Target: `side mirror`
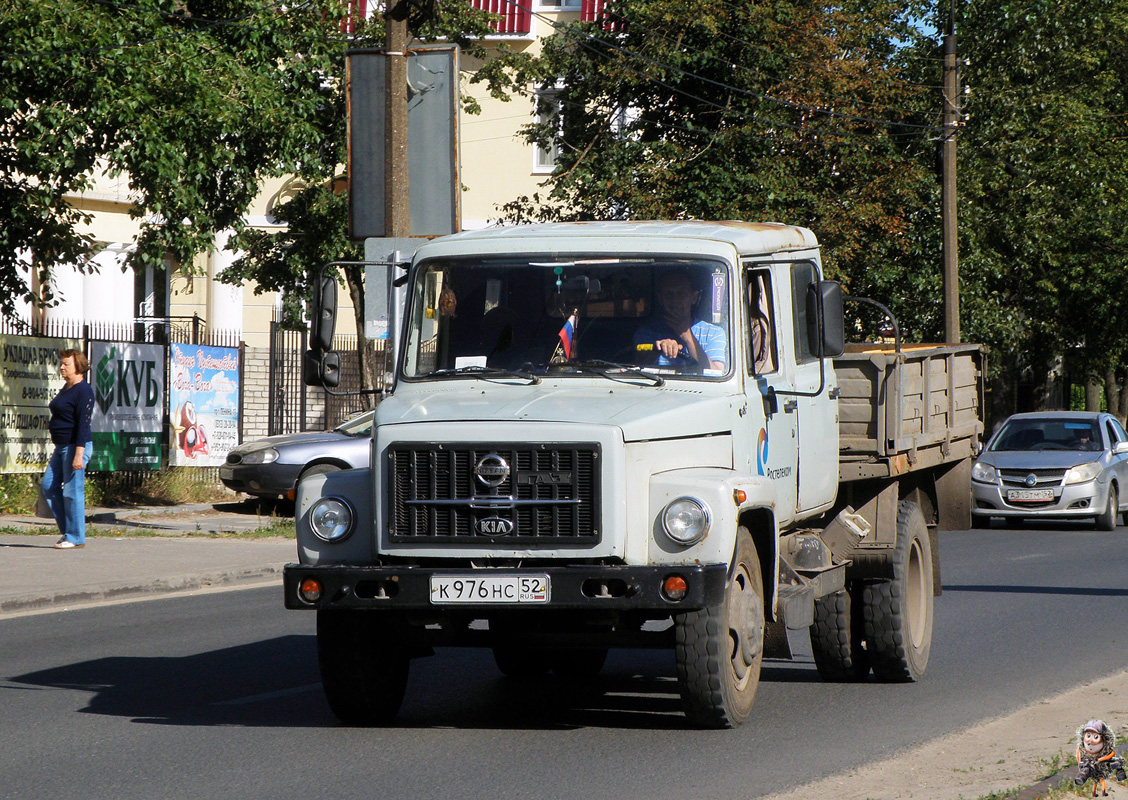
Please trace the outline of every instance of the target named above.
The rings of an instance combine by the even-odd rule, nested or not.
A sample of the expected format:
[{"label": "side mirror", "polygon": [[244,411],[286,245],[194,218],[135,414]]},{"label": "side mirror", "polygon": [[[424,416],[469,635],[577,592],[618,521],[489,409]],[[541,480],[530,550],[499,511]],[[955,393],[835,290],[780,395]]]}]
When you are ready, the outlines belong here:
[{"label": "side mirror", "polygon": [[1118,455],[1128,453],[1128,442],[1117,442],[1113,448],[1113,454]]},{"label": "side mirror", "polygon": [[825,358],[834,358],[843,354],[845,342],[843,304],[843,296],[841,286],[837,281],[823,280],[809,285],[807,297],[808,340],[811,352]]},{"label": "side mirror", "polygon": [[302,366],[302,380],[305,385],[333,388],[339,386],[341,377],[341,361],[340,354],[335,352],[321,352],[314,350],[307,350],[304,355]]},{"label": "side mirror", "polygon": [[322,270],[319,274],[314,287],[311,340],[311,345],[315,351],[327,353],[332,350],[337,309],[337,280],[331,275]]}]

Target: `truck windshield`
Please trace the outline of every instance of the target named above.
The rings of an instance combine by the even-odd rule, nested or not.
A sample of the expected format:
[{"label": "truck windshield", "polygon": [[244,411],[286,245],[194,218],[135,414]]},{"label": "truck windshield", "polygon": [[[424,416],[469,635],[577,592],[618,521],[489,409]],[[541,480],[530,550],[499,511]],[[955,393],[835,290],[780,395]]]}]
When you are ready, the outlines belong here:
[{"label": "truck windshield", "polygon": [[722,378],[731,371],[728,270],[721,261],[644,257],[542,257],[434,260],[420,265],[411,288],[403,374],[408,379],[434,375],[480,377],[501,369],[534,375],[591,376],[594,362],[604,371],[613,364],[666,377]]}]

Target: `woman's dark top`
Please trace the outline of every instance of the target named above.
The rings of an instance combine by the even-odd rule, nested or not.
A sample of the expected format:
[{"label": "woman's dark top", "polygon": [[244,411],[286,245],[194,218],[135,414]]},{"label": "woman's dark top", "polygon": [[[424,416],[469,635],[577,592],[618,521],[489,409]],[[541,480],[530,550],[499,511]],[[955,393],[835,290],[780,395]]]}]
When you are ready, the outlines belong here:
[{"label": "woman's dark top", "polygon": [[91,439],[91,417],[94,404],[94,393],[89,383],[85,380],[64,388],[49,404],[50,414],[49,429],[53,444],[63,446],[68,445],[85,446]]}]

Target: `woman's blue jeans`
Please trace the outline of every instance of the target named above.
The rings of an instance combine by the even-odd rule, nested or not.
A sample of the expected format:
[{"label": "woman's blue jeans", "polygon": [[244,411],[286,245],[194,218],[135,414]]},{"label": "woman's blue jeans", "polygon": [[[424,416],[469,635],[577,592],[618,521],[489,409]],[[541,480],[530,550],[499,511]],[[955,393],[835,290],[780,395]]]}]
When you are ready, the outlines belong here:
[{"label": "woman's blue jeans", "polygon": [[60,531],[66,539],[76,545],[85,544],[85,491],[84,482],[85,468],[92,454],[92,442],[87,442],[84,449],[83,470],[73,470],[75,445],[56,446],[42,479],[42,486],[45,498]]}]

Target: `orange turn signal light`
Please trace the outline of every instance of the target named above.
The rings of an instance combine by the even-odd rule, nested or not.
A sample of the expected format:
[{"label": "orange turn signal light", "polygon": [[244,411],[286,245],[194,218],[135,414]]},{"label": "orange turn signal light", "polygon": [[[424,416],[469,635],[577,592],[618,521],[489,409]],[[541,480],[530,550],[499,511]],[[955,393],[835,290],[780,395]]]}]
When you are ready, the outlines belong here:
[{"label": "orange turn signal light", "polygon": [[738,506],[742,505],[747,499],[747,495],[745,491],[741,489],[736,489],[733,495],[735,504]]},{"label": "orange turn signal light", "polygon": [[686,597],[688,590],[687,582],[682,576],[674,574],[666,577],[662,586],[662,593],[668,600],[675,601],[680,601]]},{"label": "orange turn signal light", "polygon": [[322,597],[322,586],[318,580],[311,577],[304,578],[299,587],[299,594],[304,601],[311,603],[315,603]]}]

